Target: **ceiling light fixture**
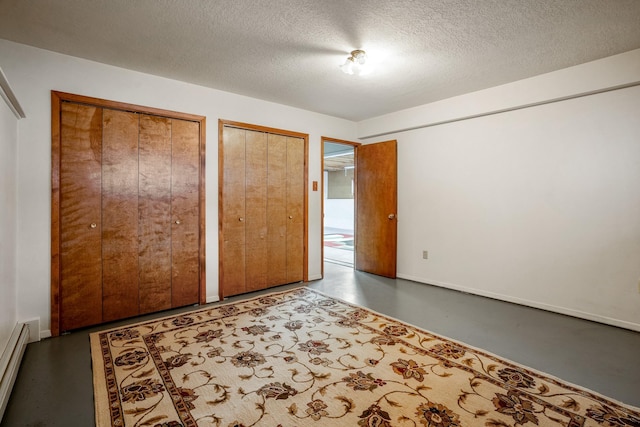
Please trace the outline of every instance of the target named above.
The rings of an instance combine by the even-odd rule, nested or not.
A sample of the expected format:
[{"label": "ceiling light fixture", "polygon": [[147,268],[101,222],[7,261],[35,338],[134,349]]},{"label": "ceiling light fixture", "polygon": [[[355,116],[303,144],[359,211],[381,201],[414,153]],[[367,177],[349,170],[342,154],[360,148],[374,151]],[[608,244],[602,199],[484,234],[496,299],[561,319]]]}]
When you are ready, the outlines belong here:
[{"label": "ceiling light fixture", "polygon": [[350,55],[345,62],[345,63],[340,66],[341,70],[346,74],[352,75],[354,74],[359,75],[363,74],[364,68],[365,63],[367,58],[365,51],[357,49],[359,50],[353,50]]}]

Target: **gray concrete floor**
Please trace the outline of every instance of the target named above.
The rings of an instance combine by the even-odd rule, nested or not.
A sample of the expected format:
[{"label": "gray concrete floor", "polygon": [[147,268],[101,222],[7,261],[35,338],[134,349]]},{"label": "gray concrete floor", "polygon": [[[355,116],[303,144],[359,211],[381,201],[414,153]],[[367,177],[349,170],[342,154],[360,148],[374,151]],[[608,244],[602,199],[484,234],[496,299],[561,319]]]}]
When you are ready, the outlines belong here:
[{"label": "gray concrete floor", "polygon": [[[587,388],[628,404],[640,407],[640,333],[588,321],[400,279],[394,280],[366,274],[340,265],[325,263],[325,278],[306,285],[332,296],[364,306],[431,331],[463,342]],[[94,426],[94,416],[91,363],[88,333],[105,328],[193,309],[189,307],[99,327],[86,329],[28,345],[9,403],[1,423],[1,427]],[[259,292],[227,299],[231,301],[256,296]],[[265,292],[285,290],[300,284],[278,287]]]}]

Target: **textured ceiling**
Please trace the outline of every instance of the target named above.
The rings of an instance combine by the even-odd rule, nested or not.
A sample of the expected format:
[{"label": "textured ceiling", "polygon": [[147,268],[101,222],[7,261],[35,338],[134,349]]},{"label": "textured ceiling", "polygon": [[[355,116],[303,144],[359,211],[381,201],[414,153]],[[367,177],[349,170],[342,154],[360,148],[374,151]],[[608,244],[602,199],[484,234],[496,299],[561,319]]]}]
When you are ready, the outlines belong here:
[{"label": "textured ceiling", "polygon": [[[640,0],[628,0],[255,0],[0,0],[0,38],[92,60],[353,120],[359,120],[568,67],[640,47]],[[338,70],[350,51],[357,48],[367,50],[373,70],[368,76],[349,76]]]}]

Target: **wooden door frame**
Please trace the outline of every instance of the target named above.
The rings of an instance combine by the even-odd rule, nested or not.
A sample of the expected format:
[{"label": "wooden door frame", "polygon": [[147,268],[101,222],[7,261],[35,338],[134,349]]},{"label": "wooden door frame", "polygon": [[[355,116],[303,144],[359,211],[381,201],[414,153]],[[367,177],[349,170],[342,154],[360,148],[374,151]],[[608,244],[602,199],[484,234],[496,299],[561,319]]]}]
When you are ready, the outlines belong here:
[{"label": "wooden door frame", "polygon": [[[325,136],[321,136],[321,148],[320,155],[321,163],[320,170],[322,174],[321,187],[321,218],[320,235],[321,257],[321,278],[324,278],[324,189],[325,185],[324,174],[324,147],[326,142],[330,142],[352,146],[354,150],[354,166],[357,159],[357,148],[363,143],[332,138]],[[355,216],[357,196],[357,174],[354,172],[354,240],[355,238],[355,227],[357,226],[357,222]],[[355,240],[354,241],[354,268],[355,266],[355,253],[356,249]]]},{"label": "wooden door frame", "polygon": [[60,247],[61,243],[60,222],[60,184],[61,140],[61,107],[63,102],[70,102],[89,105],[98,107],[132,112],[195,122],[199,123],[200,131],[199,157],[200,155],[199,187],[199,304],[206,304],[206,260],[205,253],[206,241],[205,224],[206,214],[205,169],[206,117],[202,116],[143,106],[55,91],[51,91],[51,159],[52,163],[51,178],[51,318],[51,336],[58,336],[60,332],[60,287],[61,283],[60,266]]},{"label": "wooden door frame", "polygon": [[303,282],[308,282],[308,195],[309,135],[304,133],[233,121],[220,119],[218,121],[218,235],[219,251],[218,255],[219,265],[219,299],[221,302],[224,298],[222,261],[224,236],[222,227],[223,219],[223,190],[224,172],[223,131],[225,126],[248,130],[304,139],[304,198],[303,209],[304,213],[303,224]]}]

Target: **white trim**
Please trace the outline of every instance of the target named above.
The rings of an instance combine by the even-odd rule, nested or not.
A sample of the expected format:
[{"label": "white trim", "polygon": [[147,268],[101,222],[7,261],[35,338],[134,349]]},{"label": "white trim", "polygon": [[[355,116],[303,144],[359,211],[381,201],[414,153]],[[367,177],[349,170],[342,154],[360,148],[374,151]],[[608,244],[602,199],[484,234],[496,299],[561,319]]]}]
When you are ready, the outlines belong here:
[{"label": "white trim", "polygon": [[217,302],[219,301],[219,296],[215,295],[211,296],[207,296],[205,300],[205,301],[207,304]]},{"label": "white trim", "polygon": [[398,278],[409,280],[420,283],[431,285],[498,300],[517,304],[583,319],[618,327],[640,332],[640,324],[635,323],[608,317],[573,309],[515,297],[467,287],[415,277],[410,275],[405,275],[397,274]]},{"label": "white trim", "polygon": [[16,97],[12,90],[6,77],[1,68],[0,69],[0,95],[5,101],[10,109],[18,119],[22,118],[26,118],[26,116]]},{"label": "white trim", "polygon": [[29,327],[23,323],[17,323],[14,328],[12,334],[0,360],[0,420],[1,420],[7,405],[18,371],[29,337]]}]

